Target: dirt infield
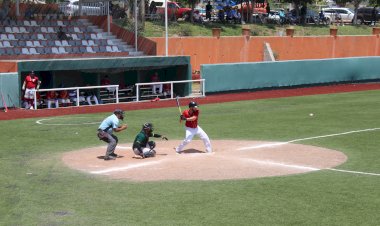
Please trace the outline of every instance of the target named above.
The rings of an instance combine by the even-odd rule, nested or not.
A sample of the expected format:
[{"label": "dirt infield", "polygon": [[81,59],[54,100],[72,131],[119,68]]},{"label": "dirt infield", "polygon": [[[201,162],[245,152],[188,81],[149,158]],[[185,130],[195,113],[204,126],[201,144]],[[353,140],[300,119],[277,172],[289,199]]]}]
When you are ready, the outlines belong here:
[{"label": "dirt infield", "polygon": [[173,147],[179,144],[180,141],[157,141],[157,153],[156,157],[143,159],[137,159],[133,158],[133,153],[131,149],[131,144],[120,144],[117,148],[116,152],[119,156],[116,160],[104,161],[102,158],[105,152],[106,146],[85,149],[64,153],[62,157],[63,162],[71,168],[86,172],[92,174],[106,176],[115,179],[125,179],[133,181],[187,180],[214,180],[239,179],[277,176],[310,172],[334,167],[341,164],[348,159],[343,153],[328,149],[317,147],[298,144],[254,141],[213,140],[212,142],[214,153],[209,154],[204,152],[204,147],[202,142],[198,140],[193,140],[186,148],[183,154],[176,154]]}]

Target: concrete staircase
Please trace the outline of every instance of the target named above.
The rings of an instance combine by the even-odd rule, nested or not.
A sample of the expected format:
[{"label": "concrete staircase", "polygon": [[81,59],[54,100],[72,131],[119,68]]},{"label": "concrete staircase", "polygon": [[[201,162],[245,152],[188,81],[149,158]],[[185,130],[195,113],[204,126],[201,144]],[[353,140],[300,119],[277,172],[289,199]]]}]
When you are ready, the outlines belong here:
[{"label": "concrete staircase", "polygon": [[97,26],[92,24],[88,19],[79,19],[79,20],[84,26],[88,27],[95,33],[101,33],[104,38],[108,40],[111,40],[120,50],[128,52],[130,56],[144,56],[144,52],[140,51],[136,51],[136,50],[133,45],[129,45],[122,40],[117,38],[116,36],[111,33],[112,34],[109,34],[102,29]]}]

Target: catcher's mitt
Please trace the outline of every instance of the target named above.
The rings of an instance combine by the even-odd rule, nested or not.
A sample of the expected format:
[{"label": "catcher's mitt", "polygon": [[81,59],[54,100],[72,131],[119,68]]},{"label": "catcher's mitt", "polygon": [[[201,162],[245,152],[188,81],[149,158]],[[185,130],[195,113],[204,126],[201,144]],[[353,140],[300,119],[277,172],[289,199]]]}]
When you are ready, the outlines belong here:
[{"label": "catcher's mitt", "polygon": [[154,149],[156,147],[156,143],[154,141],[150,141],[149,140],[148,145],[150,148],[150,149]]}]

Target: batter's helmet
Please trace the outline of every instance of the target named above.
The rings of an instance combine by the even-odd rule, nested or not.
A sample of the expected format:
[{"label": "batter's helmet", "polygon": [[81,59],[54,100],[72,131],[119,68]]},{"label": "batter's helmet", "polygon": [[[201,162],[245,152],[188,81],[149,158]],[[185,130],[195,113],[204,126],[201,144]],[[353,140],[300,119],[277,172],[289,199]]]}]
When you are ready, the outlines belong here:
[{"label": "batter's helmet", "polygon": [[149,129],[151,131],[153,131],[153,124],[152,123],[148,123],[148,122],[142,125],[144,126],[142,127],[144,130]]},{"label": "batter's helmet", "polygon": [[189,103],[189,108],[194,107],[198,107],[198,106],[196,102],[193,101]]}]

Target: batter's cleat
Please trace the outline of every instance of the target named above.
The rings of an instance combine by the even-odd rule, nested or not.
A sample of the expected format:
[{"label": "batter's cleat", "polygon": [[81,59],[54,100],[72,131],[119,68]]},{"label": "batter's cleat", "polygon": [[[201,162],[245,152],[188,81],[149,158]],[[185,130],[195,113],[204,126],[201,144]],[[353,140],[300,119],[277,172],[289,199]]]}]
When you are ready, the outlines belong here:
[{"label": "batter's cleat", "polygon": [[105,156],[104,159],[106,161],[111,160],[115,160],[116,158],[116,157],[109,155],[111,156]]},{"label": "batter's cleat", "polygon": [[182,154],[184,152],[177,150],[179,149],[175,148],[174,147],[176,154]]},{"label": "batter's cleat", "polygon": [[108,155],[116,158],[118,155],[115,153],[110,153],[112,154]]}]

